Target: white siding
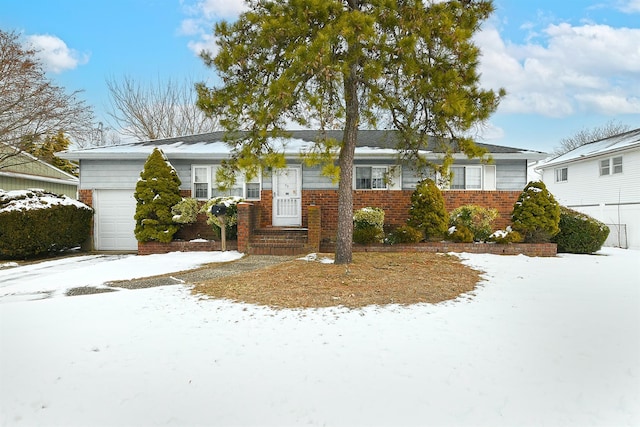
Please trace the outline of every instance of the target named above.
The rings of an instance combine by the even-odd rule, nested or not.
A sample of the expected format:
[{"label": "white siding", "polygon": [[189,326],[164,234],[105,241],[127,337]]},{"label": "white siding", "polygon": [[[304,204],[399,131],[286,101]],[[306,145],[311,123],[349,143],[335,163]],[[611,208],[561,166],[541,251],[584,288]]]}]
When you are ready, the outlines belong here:
[{"label": "white siding", "polygon": [[[567,181],[555,183],[555,166],[543,169],[543,181],[548,189],[561,204],[589,215],[607,224],[626,224],[628,246],[633,249],[640,249],[640,149],[636,149],[587,159],[583,161],[559,165],[559,167],[567,167]],[[603,159],[623,155],[623,173],[600,176],[599,162]]]},{"label": "white siding", "polygon": [[640,203],[640,150],[636,149],[635,151],[622,153],[623,161],[623,173],[604,176],[599,176],[599,161],[613,156],[603,156],[588,159],[582,162],[576,162],[561,166],[568,168],[568,178],[566,182],[555,183],[554,167],[543,169],[543,181],[549,190],[562,205],[590,205],[628,203]]}]

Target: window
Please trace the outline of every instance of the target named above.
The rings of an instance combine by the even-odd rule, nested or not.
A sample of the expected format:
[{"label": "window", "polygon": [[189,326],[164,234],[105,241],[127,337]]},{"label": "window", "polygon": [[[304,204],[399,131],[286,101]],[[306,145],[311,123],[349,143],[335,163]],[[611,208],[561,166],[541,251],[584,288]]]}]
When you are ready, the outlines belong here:
[{"label": "window", "polygon": [[613,174],[619,174],[623,172],[623,160],[622,156],[619,156],[608,159],[600,160],[599,164],[600,176],[603,176]]},{"label": "window", "polygon": [[565,167],[563,168],[559,168],[555,169],[555,182],[564,182],[568,181],[568,169],[569,168]]},{"label": "window", "polygon": [[357,166],[355,169],[355,189],[387,189],[387,184],[385,178],[387,171],[387,167]]},{"label": "window", "polygon": [[232,188],[225,190],[218,189],[216,182],[216,173],[218,166],[192,166],[192,193],[194,198],[199,199],[208,199],[221,196],[234,196],[252,200],[256,200],[260,199],[261,183],[261,178],[260,174],[248,181],[244,180],[244,175],[240,173],[236,176],[236,183]]},{"label": "window", "polygon": [[193,172],[193,190],[194,198],[201,199],[209,199],[209,183],[211,182],[210,175],[210,167],[202,167],[198,166],[192,168]]},{"label": "window", "polygon": [[622,173],[623,169],[622,164],[622,156],[618,156],[620,157],[616,157],[612,158],[612,162],[613,174],[617,174]]},{"label": "window", "polygon": [[453,175],[450,187],[452,189],[482,190],[482,166],[455,166],[450,168]]}]

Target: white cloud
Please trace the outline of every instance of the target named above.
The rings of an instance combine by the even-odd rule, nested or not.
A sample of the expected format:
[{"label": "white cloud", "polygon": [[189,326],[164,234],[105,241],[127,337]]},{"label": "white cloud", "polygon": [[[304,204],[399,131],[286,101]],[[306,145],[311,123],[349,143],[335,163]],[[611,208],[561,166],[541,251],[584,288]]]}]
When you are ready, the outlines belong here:
[{"label": "white cloud", "polygon": [[193,36],[196,38],[188,42],[188,47],[194,54],[198,55],[204,50],[215,54],[217,50],[213,33],[214,22],[224,19],[233,20],[247,9],[243,0],[200,0],[195,2],[182,1],[182,6],[185,14],[191,17],[182,21],[179,33],[188,36]]},{"label": "white cloud", "polygon": [[205,0],[198,3],[199,8],[201,9],[207,19],[230,18],[236,17],[241,13],[246,10],[246,6],[243,0]]},{"label": "white cloud", "polygon": [[626,13],[632,14],[633,13],[640,13],[640,0],[627,0],[625,1],[621,1],[619,7],[620,10]]},{"label": "white cloud", "polygon": [[565,23],[557,25],[549,25],[534,39],[522,44],[506,43],[496,27],[489,25],[475,38],[483,53],[480,69],[484,86],[493,88],[504,87],[508,94],[501,104],[499,111],[506,113],[532,113],[552,117],[565,117],[578,111],[614,114],[622,114],[638,111],[638,100],[640,96],[640,83],[638,79],[640,72],[640,29],[616,28],[605,25],[588,25],[574,26]]},{"label": "white cloud", "polygon": [[199,40],[193,40],[187,43],[189,48],[194,54],[199,55],[203,51],[207,51],[213,56],[217,53],[218,49],[216,44],[216,40],[213,34],[201,34]]},{"label": "white cloud", "polygon": [[37,51],[36,55],[41,60],[45,70],[58,74],[66,70],[74,69],[79,65],[87,63],[89,59],[89,55],[80,53],[68,47],[65,42],[56,36],[48,35],[31,35],[26,38],[28,43]]}]

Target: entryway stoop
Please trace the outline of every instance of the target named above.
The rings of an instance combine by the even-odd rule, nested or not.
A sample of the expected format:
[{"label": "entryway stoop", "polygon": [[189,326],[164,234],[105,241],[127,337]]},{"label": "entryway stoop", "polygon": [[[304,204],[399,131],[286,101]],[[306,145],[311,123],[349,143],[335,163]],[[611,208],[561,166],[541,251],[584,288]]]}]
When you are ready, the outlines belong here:
[{"label": "entryway stoop", "polygon": [[253,230],[249,239],[247,250],[247,254],[258,255],[294,255],[305,254],[313,251],[308,242],[308,228],[286,227],[270,227],[268,228],[261,228]]}]

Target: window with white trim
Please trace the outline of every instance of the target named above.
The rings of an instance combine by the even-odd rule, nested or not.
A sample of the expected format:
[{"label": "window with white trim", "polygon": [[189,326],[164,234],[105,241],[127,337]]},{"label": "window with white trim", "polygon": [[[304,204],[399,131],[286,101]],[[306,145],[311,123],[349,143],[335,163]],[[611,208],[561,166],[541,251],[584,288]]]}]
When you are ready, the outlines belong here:
[{"label": "window with white trim", "polygon": [[567,182],[568,180],[568,170],[567,166],[562,168],[556,168],[555,171],[555,182]]},{"label": "window with white trim", "polygon": [[612,160],[612,166],[613,174],[618,174],[623,172],[622,157],[623,156],[619,156],[617,157],[613,157]]},{"label": "window with white trim", "polygon": [[452,166],[451,171],[453,175],[450,185],[450,189],[471,190],[482,190],[482,166]]},{"label": "window with white trim", "polygon": [[257,176],[247,181],[242,173],[236,174],[236,183],[232,188],[224,190],[220,190],[216,184],[216,171],[219,166],[215,165],[211,166],[207,165],[192,165],[192,194],[195,199],[207,200],[215,197],[224,196],[234,196],[241,197],[248,200],[259,200],[261,189],[261,175],[259,172]]},{"label": "window with white trim", "polygon": [[600,160],[599,165],[600,176],[604,176],[612,174],[621,174],[623,171],[623,160],[622,156],[616,156],[616,157]]},{"label": "window with white trim", "polygon": [[204,166],[193,166],[192,169],[192,193],[195,199],[206,199],[210,198],[210,183],[212,182],[211,177],[211,168]]},{"label": "window with white trim", "polygon": [[387,189],[387,181],[385,177],[388,171],[387,166],[355,166],[355,189],[359,190],[362,189]]}]

